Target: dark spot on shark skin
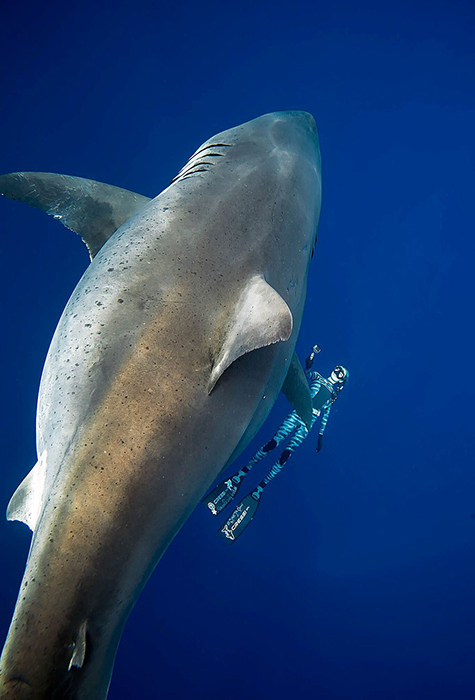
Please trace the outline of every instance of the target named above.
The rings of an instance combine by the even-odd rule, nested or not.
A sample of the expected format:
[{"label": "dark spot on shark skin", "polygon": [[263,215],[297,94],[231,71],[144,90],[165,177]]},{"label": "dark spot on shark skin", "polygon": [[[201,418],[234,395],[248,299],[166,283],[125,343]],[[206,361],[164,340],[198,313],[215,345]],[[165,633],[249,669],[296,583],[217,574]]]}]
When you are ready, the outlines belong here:
[{"label": "dark spot on shark skin", "polygon": [[120,298],[118,299],[118,303],[123,303],[124,300]]}]

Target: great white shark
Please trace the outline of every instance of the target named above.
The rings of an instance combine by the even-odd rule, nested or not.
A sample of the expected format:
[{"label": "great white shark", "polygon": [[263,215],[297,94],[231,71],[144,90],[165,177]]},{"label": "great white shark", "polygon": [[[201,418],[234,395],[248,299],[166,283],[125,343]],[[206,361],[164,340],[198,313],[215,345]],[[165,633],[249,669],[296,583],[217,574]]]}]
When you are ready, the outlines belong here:
[{"label": "great white shark", "polygon": [[0,662],[0,699],[5,700],[101,700],[106,697],[122,628],[140,592],[166,548],[219,473],[239,455],[260,428],[282,388],[305,420],[310,420],[311,400],[294,348],[302,318],[309,266],[315,244],[321,197],[320,153],[315,120],[307,112],[289,111],[268,114],[214,136],[201,145],[168,187],[154,199],[90,180],[43,173],[15,173],[0,177],[0,193],[44,210],[81,235],[93,259],[65,307],[50,346],[41,379],[37,412],[37,464],[21,483],[8,505],[7,518],[24,521],[33,532],[23,580]]}]

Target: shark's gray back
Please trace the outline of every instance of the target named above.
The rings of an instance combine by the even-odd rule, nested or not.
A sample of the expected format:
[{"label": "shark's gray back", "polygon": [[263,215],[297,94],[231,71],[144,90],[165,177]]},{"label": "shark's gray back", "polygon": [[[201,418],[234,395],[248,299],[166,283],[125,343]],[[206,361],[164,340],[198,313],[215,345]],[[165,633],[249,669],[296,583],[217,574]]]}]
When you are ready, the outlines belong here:
[{"label": "shark's gray back", "polygon": [[[285,150],[286,126],[271,115],[260,118],[272,122],[263,140],[261,123],[255,125],[256,135],[245,125],[220,133],[200,146],[171,185],[122,225],[97,254],[75,289],[63,313],[53,338],[43,372],[38,403],[38,456],[47,451],[47,486],[51,485],[69,447],[101,399],[109,384],[149,323],[164,316],[179,325],[183,303],[193,307],[202,338],[189,337],[196,349],[208,346],[209,355],[202,360],[211,366],[213,345],[219,343],[222,326],[242,287],[251,273],[258,269],[289,305],[297,324],[294,336],[298,331],[305,294],[309,252],[319,212],[308,208],[308,201],[320,202],[309,189],[319,187],[319,171],[315,172],[315,153],[307,153],[308,161],[296,160],[294,144]],[[167,352],[179,356],[180,348],[168,347]],[[157,366],[156,381],[162,381],[161,368]],[[289,208],[289,190],[295,192]]]}]

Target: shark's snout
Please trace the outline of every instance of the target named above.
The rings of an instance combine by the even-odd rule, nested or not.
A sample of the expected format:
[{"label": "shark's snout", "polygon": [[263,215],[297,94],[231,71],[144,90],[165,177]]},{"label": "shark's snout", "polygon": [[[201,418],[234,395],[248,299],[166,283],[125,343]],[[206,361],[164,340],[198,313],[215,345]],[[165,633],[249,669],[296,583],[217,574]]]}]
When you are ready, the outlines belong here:
[{"label": "shark's snout", "polygon": [[[262,118],[263,137],[269,140],[273,148],[282,149],[284,155],[290,153],[297,159],[312,157],[316,157],[319,162],[319,141],[316,123],[312,115],[305,111],[290,110],[288,111],[274,112]],[[264,121],[267,117],[268,122]]]},{"label": "shark's snout", "polygon": [[295,132],[298,132],[306,135],[313,139],[317,134],[317,126],[314,118],[309,112],[296,110],[290,110],[286,111],[276,112],[270,115],[273,120],[275,125],[287,131],[289,135]]},{"label": "shark's snout", "polygon": [[310,130],[311,132],[315,133],[317,129],[315,119],[309,112],[297,110],[289,110],[281,113],[285,117],[296,122],[301,126],[306,129]]}]

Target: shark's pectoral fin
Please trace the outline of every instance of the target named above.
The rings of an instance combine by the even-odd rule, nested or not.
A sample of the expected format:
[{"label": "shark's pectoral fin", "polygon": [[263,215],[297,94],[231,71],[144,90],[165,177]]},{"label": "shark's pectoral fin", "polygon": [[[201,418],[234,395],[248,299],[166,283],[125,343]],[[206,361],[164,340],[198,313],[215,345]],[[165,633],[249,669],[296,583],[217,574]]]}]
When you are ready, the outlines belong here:
[{"label": "shark's pectoral fin", "polygon": [[299,360],[298,356],[294,353],[285,379],[282,387],[282,391],[288,400],[293,406],[299,416],[305,423],[309,430],[312,423],[312,400],[308,383],[303,369]]},{"label": "shark's pectoral fin", "polygon": [[91,259],[114,232],[139,209],[150,200],[146,197],[118,187],[83,178],[51,173],[18,172],[0,176],[0,193],[12,199],[24,202],[45,212],[61,222],[64,226],[79,234],[88,248]]},{"label": "shark's pectoral fin", "polygon": [[249,282],[241,293],[237,303],[227,325],[221,346],[215,358],[208,386],[208,394],[212,391],[219,378],[232,363],[241,356],[253,350],[281,341],[287,340],[291,335],[293,324],[292,314],[287,304],[277,291],[260,275],[256,275]]},{"label": "shark's pectoral fin", "polygon": [[18,487],[11,498],[7,508],[7,519],[11,521],[15,520],[23,522],[34,532],[41,510],[42,505],[45,480],[46,462],[46,449],[38,461]]}]

